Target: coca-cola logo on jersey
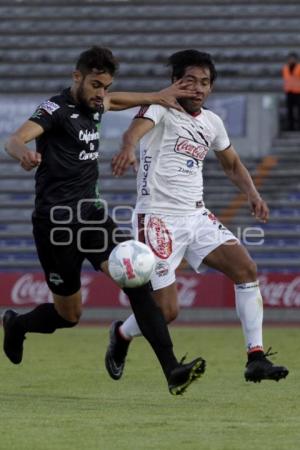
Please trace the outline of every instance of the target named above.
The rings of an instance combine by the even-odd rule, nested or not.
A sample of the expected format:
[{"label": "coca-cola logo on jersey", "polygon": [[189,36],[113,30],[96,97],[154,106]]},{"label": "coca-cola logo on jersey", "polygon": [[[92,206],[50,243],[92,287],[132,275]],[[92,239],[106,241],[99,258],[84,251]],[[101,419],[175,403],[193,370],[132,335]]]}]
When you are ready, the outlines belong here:
[{"label": "coca-cola logo on jersey", "polygon": [[203,161],[208,151],[208,147],[204,145],[191,140],[185,137],[179,137],[176,142],[176,144],[174,150],[177,153],[183,154],[194,159],[198,161]]},{"label": "coca-cola logo on jersey", "polygon": [[[42,279],[36,278],[34,274],[27,273],[21,276],[14,284],[11,291],[11,298],[13,303],[17,305],[34,304],[49,303],[53,302],[52,295],[48,287],[46,282]],[[89,290],[88,286],[92,278],[88,276],[82,276],[81,280],[82,286],[82,300],[84,304],[87,301]]]},{"label": "coca-cola logo on jersey", "polygon": [[269,280],[267,275],[263,275],[258,277],[259,279],[261,292],[264,300],[264,304],[269,306],[288,307],[300,307],[300,276],[297,276],[291,280],[285,281],[280,280],[278,281],[273,280]]}]

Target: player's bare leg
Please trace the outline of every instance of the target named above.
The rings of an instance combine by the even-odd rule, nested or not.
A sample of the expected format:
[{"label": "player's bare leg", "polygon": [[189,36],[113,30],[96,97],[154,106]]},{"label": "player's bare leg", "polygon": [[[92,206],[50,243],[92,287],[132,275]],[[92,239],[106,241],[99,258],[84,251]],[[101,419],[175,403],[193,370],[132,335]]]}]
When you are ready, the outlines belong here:
[{"label": "player's bare leg", "polygon": [[256,265],[245,248],[236,241],[229,241],[229,242],[219,246],[206,257],[203,262],[208,266],[224,273],[235,283],[235,290],[236,310],[241,322],[245,339],[247,349],[248,359],[245,372],[245,379],[248,381],[259,382],[264,379],[270,379],[278,381],[288,375],[288,370],[283,366],[276,366],[266,358],[272,355],[268,352],[264,354],[263,345],[262,329],[263,317],[263,302],[258,283]]},{"label": "player's bare leg", "polygon": [[178,299],[177,286],[176,281],[170,285],[158,290],[153,291],[153,297],[161,309],[167,324],[173,321],[177,318],[179,312],[179,306]]},{"label": "player's bare leg", "polygon": [[81,291],[79,291],[74,294],[70,296],[64,296],[53,294],[53,297],[56,311],[61,317],[68,321],[78,323],[80,319],[82,311],[82,304]]}]

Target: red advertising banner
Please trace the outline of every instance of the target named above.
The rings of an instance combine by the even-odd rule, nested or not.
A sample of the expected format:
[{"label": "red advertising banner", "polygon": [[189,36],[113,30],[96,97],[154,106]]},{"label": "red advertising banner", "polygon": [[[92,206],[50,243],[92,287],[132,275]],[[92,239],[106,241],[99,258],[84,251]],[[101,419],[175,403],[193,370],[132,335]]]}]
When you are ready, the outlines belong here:
[{"label": "red advertising banner", "polygon": [[[197,308],[201,307],[212,308],[234,308],[234,292],[232,282],[220,273],[213,273],[197,275],[193,273],[180,272],[177,277],[180,306],[184,308]],[[52,301],[51,294],[44,280],[42,272],[1,272],[0,277],[0,306],[29,306]],[[273,273],[267,273],[259,276],[261,290],[265,307],[300,308],[300,273],[289,274]],[[84,272],[81,277],[83,301],[86,306],[102,308],[126,307],[130,304],[125,294],[109,279],[103,273]]]}]

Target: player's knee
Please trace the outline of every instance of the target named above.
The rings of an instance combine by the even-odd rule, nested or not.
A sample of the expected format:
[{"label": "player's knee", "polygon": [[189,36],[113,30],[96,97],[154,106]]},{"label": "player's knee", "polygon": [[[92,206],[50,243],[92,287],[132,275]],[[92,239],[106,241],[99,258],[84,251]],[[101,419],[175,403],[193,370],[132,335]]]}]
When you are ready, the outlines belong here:
[{"label": "player's knee", "polygon": [[250,260],[247,266],[246,273],[247,271],[247,276],[252,279],[249,281],[255,281],[257,278],[257,266],[255,262],[251,259]]},{"label": "player's knee", "polygon": [[238,271],[237,278],[238,278],[238,282],[242,283],[246,282],[255,281],[257,278],[257,266],[255,262],[250,258],[244,263],[246,264],[241,265]]}]

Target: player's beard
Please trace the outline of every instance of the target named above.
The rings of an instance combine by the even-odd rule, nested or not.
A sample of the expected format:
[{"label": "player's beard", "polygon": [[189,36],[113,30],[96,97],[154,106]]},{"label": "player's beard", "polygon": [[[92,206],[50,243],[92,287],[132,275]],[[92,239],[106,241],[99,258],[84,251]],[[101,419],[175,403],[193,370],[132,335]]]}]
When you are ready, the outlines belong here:
[{"label": "player's beard", "polygon": [[92,107],[89,103],[85,95],[84,87],[83,85],[83,81],[82,81],[78,88],[77,93],[77,100],[81,107],[89,112],[93,113],[100,112],[101,110],[101,106]]},{"label": "player's beard", "polygon": [[197,113],[201,111],[202,103],[203,102],[197,102],[195,105],[190,98],[182,98],[178,100],[178,102],[184,109],[186,111],[189,113]]}]

